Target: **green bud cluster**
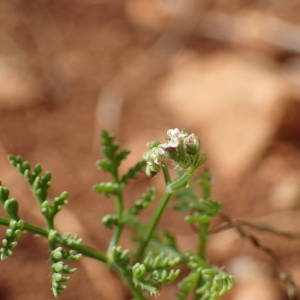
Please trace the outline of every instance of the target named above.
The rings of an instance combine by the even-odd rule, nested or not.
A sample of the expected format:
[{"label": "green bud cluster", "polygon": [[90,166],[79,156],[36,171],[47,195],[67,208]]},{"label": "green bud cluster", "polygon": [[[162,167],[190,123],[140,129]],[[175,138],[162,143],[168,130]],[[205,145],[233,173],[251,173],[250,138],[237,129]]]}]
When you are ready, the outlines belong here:
[{"label": "green bud cluster", "polygon": [[[79,245],[82,241],[76,236],[72,236],[68,234],[59,235],[55,229],[54,218],[64,205],[68,203],[68,192],[63,192],[51,201],[48,198],[48,191],[51,185],[51,174],[49,171],[42,174],[43,168],[38,164],[31,168],[30,162],[25,161],[19,156],[10,155],[9,158],[10,163],[18,169],[30,186],[33,194],[37,200],[41,212],[45,219],[48,230],[48,241],[51,252],[52,289],[54,296],[58,295],[60,290],[64,289],[65,287],[64,283],[70,278],[64,274],[73,273],[76,269],[70,267],[62,260],[77,260],[82,255],[71,249],[64,249],[60,246],[57,246],[60,242],[68,246]],[[0,203],[4,201],[3,205],[4,209],[12,219],[18,219],[18,202],[14,199],[5,200],[8,195],[5,189],[0,190]],[[4,254],[10,253],[8,249]],[[12,246],[17,245],[14,242]]]},{"label": "green bud cluster", "polygon": [[60,246],[51,251],[51,257],[52,259],[57,261],[62,259],[67,260],[79,260],[82,255],[75,250],[69,249],[68,250],[63,248],[63,247]]},{"label": "green bud cluster", "polygon": [[48,191],[51,185],[51,180],[52,176],[50,172],[46,172],[43,176],[42,173],[42,167],[38,164],[34,166],[32,170],[30,165],[28,161],[24,161],[21,156],[9,155],[9,160],[12,165],[15,166],[18,170],[24,177],[31,187],[34,196],[35,196],[39,203],[43,203],[47,199]]},{"label": "green bud cluster", "polygon": [[147,291],[152,295],[157,294],[161,285],[169,283],[173,281],[178,277],[180,273],[180,269],[171,269],[175,266],[179,264],[181,260],[179,256],[172,256],[163,254],[155,255],[149,252],[142,263],[138,262],[134,264],[131,270],[134,284],[142,289]]},{"label": "green bud cluster", "polygon": [[191,271],[179,284],[179,288],[178,299],[182,300],[186,299],[194,290],[196,300],[215,300],[224,295],[227,291],[231,289],[233,284],[233,280],[232,276],[218,269],[214,268],[210,266],[203,260],[189,251],[184,255],[187,261],[187,265],[190,267]]},{"label": "green bud cluster", "polygon": [[16,239],[20,237],[22,233],[24,226],[24,221],[20,219],[18,220],[11,219],[5,233],[5,237],[2,241],[2,247],[0,250],[0,256],[1,260],[6,260],[12,253],[12,249],[16,247],[18,243],[17,243]]},{"label": "green bud cluster", "polygon": [[68,194],[67,192],[63,192],[57,197],[55,197],[53,202],[51,202],[47,200],[43,201],[40,205],[40,209],[43,215],[50,219],[53,219],[56,214],[62,209],[62,206],[67,204],[68,202]]},{"label": "green bud cluster", "polygon": [[60,236],[61,241],[70,246],[75,244],[78,245],[82,244],[82,238],[81,238],[76,234],[72,236],[70,233],[66,233],[61,235]]},{"label": "green bud cluster", "polygon": [[[57,297],[60,291],[66,288],[65,282],[66,282],[71,278],[66,274],[71,274],[75,272],[77,268],[71,268],[63,261],[70,260],[78,260],[82,255],[76,251],[72,249],[65,249],[61,246],[56,246],[50,253],[51,262],[52,282],[51,280],[52,286],[52,291],[54,296]],[[50,230],[48,235],[48,239],[51,245],[55,245],[59,241],[70,246],[75,245],[73,244],[79,245],[83,242],[77,235],[73,236],[68,233],[60,235],[54,230]]]},{"label": "green bud cluster", "polygon": [[51,202],[47,199],[48,195],[48,190],[51,185],[51,180],[52,176],[50,172],[45,172],[44,176],[42,173],[43,170],[40,164],[35,165],[32,169],[28,161],[24,161],[21,156],[10,155],[9,158],[10,163],[18,169],[18,170],[24,177],[29,184],[31,188],[33,194],[38,201],[40,208],[41,212],[46,218],[51,223],[54,217],[62,208],[62,206],[68,203],[68,192],[63,192],[58,196],[53,199],[53,202]]},{"label": "green bud cluster", "polygon": [[103,182],[94,186],[95,192],[96,190],[99,194],[103,193],[108,199],[111,195],[116,195],[121,191],[122,187],[120,184],[116,183],[107,182]]},{"label": "green bud cluster", "polygon": [[153,188],[149,188],[147,192],[142,195],[141,199],[137,200],[132,208],[129,209],[129,213],[134,215],[138,215],[142,210],[148,208],[150,205],[155,199],[156,194],[156,190]]},{"label": "green bud cluster", "polygon": [[147,268],[148,270],[153,269],[170,268],[175,266],[179,264],[181,259],[179,256],[176,256],[166,255],[163,253],[161,253],[157,255],[151,254],[153,253],[148,253],[143,262],[143,263]]},{"label": "green bud cluster", "polygon": [[64,283],[68,281],[71,277],[66,274],[72,274],[78,269],[74,268],[70,268],[68,264],[64,263],[63,259],[64,260],[68,259],[69,260],[77,260],[79,259],[81,255],[77,253],[71,253],[72,250],[67,250],[60,246],[51,251],[50,255],[51,259],[51,263],[52,281],[51,280],[52,286],[52,291],[54,296],[56,297],[58,296],[60,291],[65,289],[67,287]]},{"label": "green bud cluster", "polygon": [[9,198],[9,191],[6,187],[0,186],[0,203],[3,207],[10,219],[8,227],[5,233],[5,237],[2,241],[2,247],[0,250],[0,259],[5,260],[12,254],[12,250],[16,247],[18,243],[17,243],[16,239],[20,237],[22,233],[24,226],[24,221],[20,219],[18,214],[19,206],[17,200],[13,198]]},{"label": "green bud cluster", "polygon": [[9,199],[9,191],[6,187],[0,186],[0,203],[3,207],[4,209],[11,219],[18,220],[19,218],[18,213],[19,207],[18,203],[16,199],[12,198]]},{"label": "green bud cluster", "polygon": [[102,219],[102,222],[105,227],[110,229],[115,225],[119,225],[120,221],[119,223],[119,218],[114,214],[106,214],[108,215],[104,215]]},{"label": "green bud cluster", "polygon": [[108,198],[112,196],[118,196],[122,192],[123,188],[127,185],[129,180],[135,178],[138,172],[142,170],[145,164],[145,160],[138,161],[135,165],[128,169],[128,171],[119,178],[119,174],[118,170],[122,161],[126,159],[130,151],[126,149],[120,149],[120,145],[114,142],[115,138],[108,133],[107,131],[103,131],[101,135],[103,148],[102,151],[105,158],[97,161],[97,167],[103,171],[111,174],[113,178],[113,182],[102,182],[98,184],[94,185],[94,190],[100,194],[104,194]]},{"label": "green bud cluster", "polygon": [[120,246],[116,246],[112,248],[112,261],[122,268],[124,268],[123,269],[127,267],[130,261],[130,253],[128,249],[124,249],[124,251]]}]

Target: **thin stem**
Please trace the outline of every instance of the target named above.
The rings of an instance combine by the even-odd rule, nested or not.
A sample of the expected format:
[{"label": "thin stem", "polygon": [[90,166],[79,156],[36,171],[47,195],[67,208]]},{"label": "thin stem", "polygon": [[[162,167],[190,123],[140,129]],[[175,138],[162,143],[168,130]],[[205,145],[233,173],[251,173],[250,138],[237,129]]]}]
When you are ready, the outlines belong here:
[{"label": "thin stem", "polygon": [[209,224],[208,222],[204,223],[201,223],[199,230],[199,239],[198,254],[204,261],[206,257],[206,247],[207,239]]},{"label": "thin stem", "polygon": [[144,241],[141,243],[140,247],[137,252],[136,257],[137,261],[141,261],[144,255],[146,249],[150,241],[152,235],[154,231],[167,204],[173,193],[165,192],[162,197],[160,201],[156,210],[155,211],[150,224],[149,225],[148,229],[145,235]]},{"label": "thin stem", "polygon": [[134,297],[134,299],[139,300],[145,300],[147,299],[142,292],[140,288],[136,287],[132,281],[130,280],[131,276],[131,275],[128,270],[121,268],[117,265],[114,263],[111,264],[112,269],[119,273],[124,282],[127,286],[130,292]]},{"label": "thin stem", "polygon": [[49,230],[54,229],[54,216],[48,216],[44,215],[46,222],[47,226]]},{"label": "thin stem", "polygon": [[[107,263],[107,259],[106,255],[99,251],[88,246],[80,244],[72,243],[70,244],[66,242],[68,241],[63,240],[59,234],[56,238],[56,242],[67,247],[71,249],[76,250],[85,256],[95,259],[104,263]],[[24,230],[37,234],[46,238],[48,238],[49,231],[46,229],[38,227],[29,223],[25,222],[24,225]],[[9,221],[8,219],[0,218],[0,225],[9,226]]]},{"label": "thin stem", "polygon": [[[56,242],[69,248],[77,251],[83,255],[90,258],[100,261],[104,263],[109,264],[107,256],[103,253],[95,249],[85,245],[75,243],[71,243],[71,244],[66,241],[62,239],[60,235],[55,236]],[[133,283],[129,279],[127,279],[131,277],[124,273],[125,271],[113,265],[110,265],[113,269],[121,275],[132,294],[137,300],[146,300],[146,299],[141,290],[135,287]],[[31,224],[24,221],[24,230],[48,238],[49,231],[48,230]],[[9,226],[9,219],[0,218],[0,225]]]},{"label": "thin stem", "polygon": [[270,226],[262,224],[251,223],[251,222],[240,220],[236,220],[235,222],[240,225],[242,226],[249,227],[256,230],[261,231],[280,236],[287,238],[295,239],[299,239],[300,237],[300,233],[298,232],[296,232],[284,231],[273,228]]},{"label": "thin stem", "polygon": [[[117,217],[120,222],[115,226],[113,235],[111,240],[107,251],[108,255],[109,256],[113,248],[119,244],[119,241],[123,230],[123,226],[122,221],[124,209],[124,203],[122,193],[122,189],[116,196],[115,201],[116,213]],[[116,171],[112,173],[114,183],[121,184],[119,178],[118,170],[114,170]]]},{"label": "thin stem", "polygon": [[271,248],[262,243],[256,236],[249,232],[245,231],[242,224],[235,223],[228,215],[221,214],[222,219],[228,223],[230,227],[234,228],[241,237],[246,239],[256,248],[267,254],[274,262],[274,270],[278,277],[285,285],[287,290],[288,298],[294,300],[297,298],[297,288],[295,283],[292,277],[289,273],[280,270],[280,259],[277,253]]},{"label": "thin stem", "polygon": [[[264,224],[247,221],[244,220],[234,219],[231,218],[232,222],[239,225],[240,226],[244,227],[248,227],[255,230],[279,236],[280,237],[292,239],[300,239],[300,232],[285,231],[271,227],[271,226]],[[226,222],[221,224],[209,232],[210,234],[214,234],[224,230],[227,230],[233,227],[233,226],[226,221]],[[225,220],[230,217],[224,214],[219,215]]]},{"label": "thin stem", "polygon": [[135,287],[133,283],[129,280],[128,281],[128,276],[127,274],[125,278],[126,282],[124,283],[126,283],[131,293],[134,297],[134,299],[139,300],[147,300],[147,299],[143,294],[141,290]]},{"label": "thin stem", "polygon": [[106,263],[108,262],[107,256],[103,253],[95,249],[85,245],[73,243],[71,244],[63,243],[61,240],[60,243],[61,243],[68,247],[77,251],[83,255],[87,257],[92,258],[101,262]]},{"label": "thin stem", "polygon": [[180,189],[186,187],[190,180],[192,175],[192,171],[190,170],[191,171],[186,170],[185,173],[184,173],[175,180],[169,184],[168,185],[166,189],[166,191],[173,194],[179,190]]},{"label": "thin stem", "polygon": [[165,181],[165,182],[167,185],[171,182],[171,178],[167,167],[166,165],[162,165],[162,169]]},{"label": "thin stem", "polygon": [[[109,254],[113,248],[114,247],[118,245],[123,229],[123,225],[121,222],[117,225],[116,226],[113,235],[108,248],[107,253]],[[122,220],[124,207],[123,198],[120,192],[115,199],[116,211],[117,216],[120,221]]]},{"label": "thin stem", "polygon": [[170,198],[181,188],[187,185],[192,175],[192,170],[189,171],[184,173],[175,180],[167,185],[164,193],[155,211],[145,235],[145,237],[138,250],[136,256],[137,261],[141,261],[144,255],[146,249],[149,243],[153,233],[154,232],[163,212],[167,205]]}]

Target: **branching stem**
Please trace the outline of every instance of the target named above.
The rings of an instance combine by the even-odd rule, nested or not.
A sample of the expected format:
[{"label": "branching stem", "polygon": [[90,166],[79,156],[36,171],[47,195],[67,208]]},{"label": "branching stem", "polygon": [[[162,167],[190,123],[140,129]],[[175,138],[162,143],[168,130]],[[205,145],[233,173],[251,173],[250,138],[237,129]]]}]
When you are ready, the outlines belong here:
[{"label": "branching stem", "polygon": [[[69,248],[77,251],[81,253],[82,255],[95,259],[104,263],[107,263],[107,258],[105,254],[97,250],[85,245],[73,243],[70,244],[61,238],[59,234],[58,234],[56,238],[56,242]],[[24,230],[25,230],[32,233],[37,234],[46,238],[48,238],[49,231],[46,229],[33,225],[29,223],[25,222],[24,225]],[[9,220],[4,218],[0,218],[0,225],[9,226]]]}]

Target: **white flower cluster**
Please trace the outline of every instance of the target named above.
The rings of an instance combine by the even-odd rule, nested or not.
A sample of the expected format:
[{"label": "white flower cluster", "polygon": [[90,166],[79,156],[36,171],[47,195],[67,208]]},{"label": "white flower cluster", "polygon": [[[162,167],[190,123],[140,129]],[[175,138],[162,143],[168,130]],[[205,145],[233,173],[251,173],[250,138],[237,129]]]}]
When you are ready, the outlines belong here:
[{"label": "white flower cluster", "polygon": [[167,132],[168,139],[167,143],[162,144],[161,147],[165,149],[176,148],[178,147],[181,141],[185,141],[183,140],[188,137],[188,133],[184,131],[181,131],[177,128],[173,129],[169,129]]},{"label": "white flower cluster", "polygon": [[199,149],[199,139],[194,133],[190,134],[186,131],[184,130],[180,130],[177,128],[173,129],[169,129],[167,132],[168,139],[167,143],[162,144],[161,147],[166,150],[170,150],[175,149],[182,143],[187,149],[195,147],[195,150],[198,151]]},{"label": "white flower cluster", "polygon": [[191,164],[193,160],[193,156],[198,155],[200,147],[200,143],[198,137],[194,134],[189,134],[187,131],[176,128],[174,129],[169,129],[167,132],[167,142],[162,144],[160,143],[154,143],[150,146],[150,150],[144,154],[144,158],[147,163],[146,169],[146,173],[148,176],[153,175],[160,171],[162,165],[168,158],[176,162],[182,167],[186,168]]}]

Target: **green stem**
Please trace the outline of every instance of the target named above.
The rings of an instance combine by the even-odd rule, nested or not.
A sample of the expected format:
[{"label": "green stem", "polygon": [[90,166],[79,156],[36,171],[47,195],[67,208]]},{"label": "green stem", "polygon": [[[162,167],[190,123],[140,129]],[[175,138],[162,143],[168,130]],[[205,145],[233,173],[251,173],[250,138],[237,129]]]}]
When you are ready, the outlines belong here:
[{"label": "green stem", "polygon": [[128,289],[130,292],[134,297],[134,299],[139,300],[146,300],[146,298],[142,292],[140,288],[136,287],[132,281],[130,280],[131,276],[131,275],[127,269],[121,268],[117,265],[115,263],[111,263],[111,268],[119,274],[128,288]]},{"label": "green stem", "polygon": [[144,255],[146,249],[154,232],[159,221],[167,205],[170,198],[181,188],[187,185],[192,175],[192,172],[186,172],[180,176],[175,180],[172,182],[168,184],[162,197],[155,211],[145,235],[145,237],[138,250],[136,256],[137,261],[141,261]]},{"label": "green stem", "polygon": [[[101,252],[90,247],[85,245],[73,243],[69,244],[65,240],[61,239],[60,235],[57,235],[56,240],[57,238],[56,242],[67,247],[71,249],[76,250],[82,254],[82,255],[95,259],[104,263],[108,262],[107,256]],[[38,227],[29,223],[25,222],[24,225],[24,230],[37,234],[46,238],[48,238],[49,231],[46,229]],[[8,219],[0,218],[0,225],[9,226],[9,221]]]},{"label": "green stem", "polygon": [[128,277],[129,279],[128,274],[125,278],[126,282],[125,282],[129,290],[134,297],[135,300],[147,300],[147,299],[144,295],[141,290],[135,287],[133,283],[129,280],[128,281]]},{"label": "green stem", "polygon": [[[206,256],[206,247],[208,232],[209,226],[209,222],[204,222],[200,224],[199,233],[199,238],[198,253],[199,257],[205,262]],[[196,286],[197,287],[202,285],[203,280],[202,276],[199,275]],[[195,296],[194,299],[197,299],[196,289],[194,292]]]},{"label": "green stem", "polygon": [[171,182],[171,178],[167,167],[166,165],[162,165],[162,169],[165,181],[165,182],[167,185]]},{"label": "green stem", "polygon": [[141,244],[137,252],[136,257],[137,261],[141,261],[144,255],[146,249],[150,241],[152,235],[154,231],[167,204],[173,193],[165,192],[162,197],[156,210],[155,210],[154,214],[150,223],[143,242]]},{"label": "green stem", "polygon": [[108,255],[110,255],[112,248],[118,245],[123,229],[123,226],[122,221],[124,209],[124,203],[123,198],[121,192],[116,196],[115,202],[116,212],[117,217],[120,222],[115,228],[114,232],[107,251]]},{"label": "green stem", "polygon": [[[68,243],[64,240],[60,238],[62,237],[58,234],[56,237],[56,242],[69,248],[77,251],[83,255],[90,258],[100,261],[109,265],[107,256],[103,253],[97,250],[85,245],[73,243]],[[112,265],[110,266],[121,275],[132,294],[137,300],[146,300],[146,299],[141,290],[135,287],[133,283],[129,279],[127,279],[131,277],[123,272],[125,271]],[[37,234],[43,237],[48,238],[49,232],[48,230],[31,224],[26,222],[25,221],[23,229],[27,231],[32,233]],[[9,226],[9,219],[0,218],[0,225]]]},{"label": "green stem", "polygon": [[180,189],[186,186],[191,178],[192,174],[192,171],[188,172],[187,171],[180,176],[174,181],[167,185],[166,191],[173,194],[179,190]]},{"label": "green stem", "polygon": [[[113,235],[108,247],[107,252],[108,256],[110,256],[112,249],[119,244],[119,241],[123,230],[123,226],[122,222],[124,209],[124,203],[122,193],[122,189],[116,196],[115,201],[116,215],[119,221],[118,225],[115,226]],[[113,181],[113,182],[119,185],[121,184],[119,178],[118,170],[117,169],[112,173]]]},{"label": "green stem", "polygon": [[[62,237],[58,234],[55,241],[56,242],[69,248],[77,251],[83,255],[90,258],[100,261],[104,263],[109,264],[107,256],[103,253],[97,250],[85,245],[73,243],[68,243],[64,240],[60,238]],[[131,277],[123,272],[125,271],[115,266],[111,265],[112,269],[113,269],[121,275],[133,296],[138,300],[146,300],[146,299],[141,290],[135,287],[133,283],[128,279]],[[49,230],[33,225],[29,223],[25,222],[23,229],[27,231],[32,233],[37,234],[43,237],[48,238]],[[9,220],[4,218],[0,218],[0,225],[9,226]]]},{"label": "green stem", "polygon": [[51,229],[54,230],[54,216],[48,216],[44,215],[48,229],[51,230]]},{"label": "green stem", "polygon": [[204,222],[206,223],[201,223],[199,230],[199,239],[198,254],[204,261],[206,257],[206,247],[207,239],[209,224],[208,222]]}]

